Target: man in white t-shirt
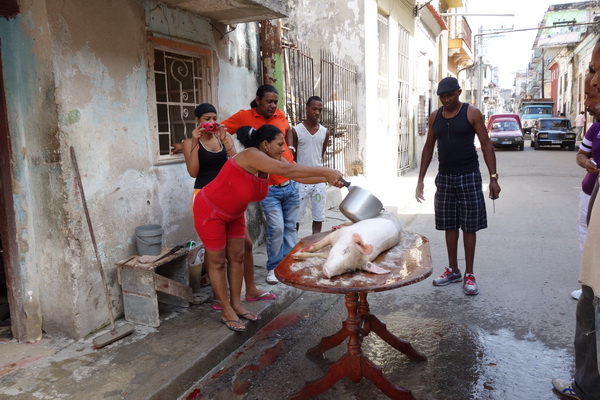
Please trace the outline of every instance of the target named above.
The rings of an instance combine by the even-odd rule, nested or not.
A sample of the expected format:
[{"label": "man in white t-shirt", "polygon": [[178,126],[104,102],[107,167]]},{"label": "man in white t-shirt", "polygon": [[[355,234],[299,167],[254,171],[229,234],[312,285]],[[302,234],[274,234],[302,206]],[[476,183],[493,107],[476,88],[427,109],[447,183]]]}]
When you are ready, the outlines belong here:
[{"label": "man in white t-shirt", "polygon": [[577,130],[577,140],[580,141],[583,139],[584,125],[585,127],[586,120],[585,115],[585,111],[581,111],[577,116],[575,119],[574,124]]},{"label": "man in white t-shirt", "polygon": [[[295,155],[295,161],[299,164],[310,166],[323,166],[323,159],[328,143],[329,135],[327,129],[318,122],[323,109],[323,103],[321,98],[317,96],[311,96],[306,103],[306,117],[304,121],[292,128],[293,146],[296,150]],[[297,231],[309,203],[310,203],[313,221],[312,226],[312,234],[321,232],[323,222],[325,217],[326,195],[326,183],[319,183],[317,184],[299,184],[300,205],[296,227]]]}]

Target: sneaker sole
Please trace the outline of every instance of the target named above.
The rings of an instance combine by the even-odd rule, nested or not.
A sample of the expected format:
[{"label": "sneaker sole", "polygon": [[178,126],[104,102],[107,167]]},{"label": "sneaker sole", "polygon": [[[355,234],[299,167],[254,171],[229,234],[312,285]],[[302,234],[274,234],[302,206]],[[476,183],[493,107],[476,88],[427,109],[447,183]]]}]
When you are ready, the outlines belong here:
[{"label": "sneaker sole", "polygon": [[463,290],[465,294],[471,296],[480,294],[479,293],[479,291],[473,292],[468,292],[464,290]]},{"label": "sneaker sole", "polygon": [[451,283],[455,283],[462,282],[463,278],[461,277],[442,283],[437,283],[434,281],[432,281],[432,285],[440,287],[441,286],[445,286]]}]

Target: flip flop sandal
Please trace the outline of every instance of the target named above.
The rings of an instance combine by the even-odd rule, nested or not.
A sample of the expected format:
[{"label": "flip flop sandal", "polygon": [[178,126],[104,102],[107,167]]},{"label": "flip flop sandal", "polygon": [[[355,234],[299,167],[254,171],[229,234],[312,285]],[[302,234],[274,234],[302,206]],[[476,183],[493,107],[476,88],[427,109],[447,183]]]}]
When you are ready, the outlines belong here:
[{"label": "flip flop sandal", "polygon": [[274,294],[269,292],[266,292],[258,296],[250,298],[246,298],[245,301],[250,301],[248,302],[263,300],[274,300],[278,297]]},{"label": "flip flop sandal", "polygon": [[212,303],[211,308],[216,311],[220,311],[224,309],[223,308],[221,302],[218,300],[213,300]]},{"label": "flip flop sandal", "polygon": [[[260,315],[252,313],[253,312],[246,312],[248,313],[240,314],[236,314],[240,317],[250,321],[257,321],[262,319],[262,317]],[[251,318],[254,317],[256,318]]]},{"label": "flip flop sandal", "polygon": [[241,321],[240,319],[236,320],[226,320],[220,319],[223,324],[229,329],[236,332],[242,332],[246,331],[246,327],[245,326],[241,327],[237,327],[229,324],[236,323],[241,323]]}]

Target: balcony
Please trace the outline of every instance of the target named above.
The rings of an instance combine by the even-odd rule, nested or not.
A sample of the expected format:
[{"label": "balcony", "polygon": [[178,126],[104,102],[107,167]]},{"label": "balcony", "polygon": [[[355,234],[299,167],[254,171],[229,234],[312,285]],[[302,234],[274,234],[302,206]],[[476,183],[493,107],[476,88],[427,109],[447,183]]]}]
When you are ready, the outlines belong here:
[{"label": "balcony", "polygon": [[289,13],[289,8],[287,2],[276,0],[212,0],[208,1],[204,0],[161,0],[160,2],[167,5],[179,8],[224,24],[234,25],[234,24],[260,21],[273,19],[286,18]]},{"label": "balcony", "polygon": [[461,16],[450,16],[449,19],[450,25],[448,45],[449,53],[448,51],[449,57],[457,65],[465,64],[469,62],[473,61],[473,55],[471,47],[472,39],[472,31],[466,19]]}]

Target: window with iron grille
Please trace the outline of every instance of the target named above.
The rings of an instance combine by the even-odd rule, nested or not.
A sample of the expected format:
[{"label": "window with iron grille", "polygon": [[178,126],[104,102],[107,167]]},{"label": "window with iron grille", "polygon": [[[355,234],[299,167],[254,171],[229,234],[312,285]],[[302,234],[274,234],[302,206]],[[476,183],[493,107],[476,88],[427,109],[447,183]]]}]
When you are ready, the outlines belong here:
[{"label": "window with iron grille", "polygon": [[409,31],[399,24],[398,29],[398,121],[398,133],[399,137],[398,148],[398,171],[409,169],[411,160],[410,147],[409,100],[410,93],[409,48]]},{"label": "window with iron grille", "polygon": [[154,45],[154,73],[158,138],[160,159],[172,158],[173,145],[182,142],[185,138],[189,138],[194,128],[194,110],[198,104],[212,101],[211,78],[211,55],[208,49],[159,38],[151,38]]}]

